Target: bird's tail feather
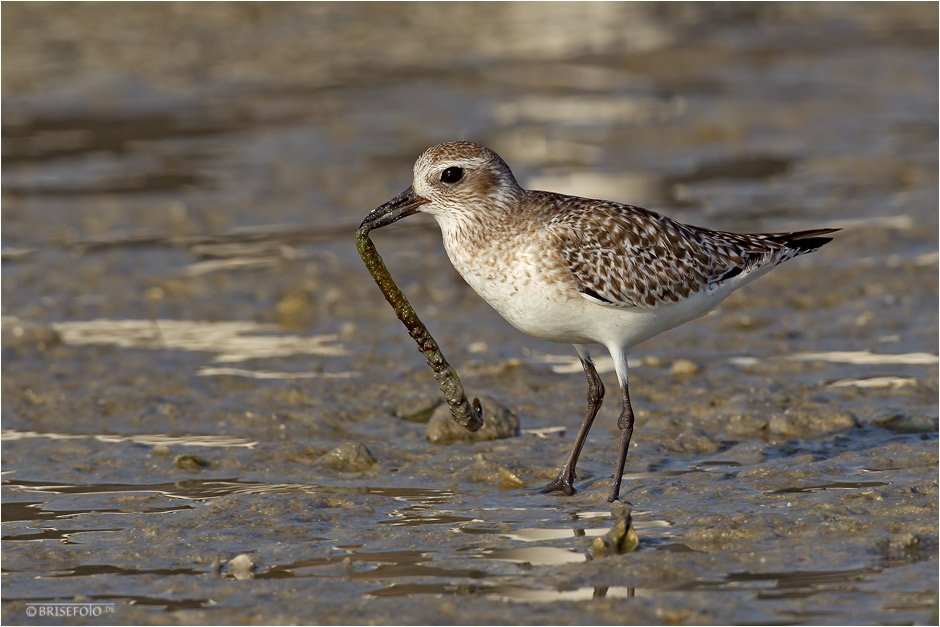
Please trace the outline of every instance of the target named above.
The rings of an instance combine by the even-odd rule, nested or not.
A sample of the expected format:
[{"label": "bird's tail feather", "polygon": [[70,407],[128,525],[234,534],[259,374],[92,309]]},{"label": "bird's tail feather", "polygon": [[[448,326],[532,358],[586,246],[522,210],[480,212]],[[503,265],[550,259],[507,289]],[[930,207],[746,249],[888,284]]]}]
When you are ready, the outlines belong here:
[{"label": "bird's tail feather", "polygon": [[761,237],[784,245],[800,254],[811,252],[832,241],[832,237],[819,237],[823,235],[836,232],[842,229],[837,228],[821,228],[785,233],[761,234]]}]

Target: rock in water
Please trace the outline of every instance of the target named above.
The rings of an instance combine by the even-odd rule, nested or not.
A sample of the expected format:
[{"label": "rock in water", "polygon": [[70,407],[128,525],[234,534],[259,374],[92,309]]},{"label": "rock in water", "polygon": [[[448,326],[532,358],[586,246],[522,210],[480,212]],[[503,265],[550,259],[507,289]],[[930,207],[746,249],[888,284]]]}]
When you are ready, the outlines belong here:
[{"label": "rock in water", "polygon": [[177,456],[174,460],[174,465],[179,468],[189,470],[198,470],[209,465],[209,462],[199,456],[191,454],[183,454]]},{"label": "rock in water", "polygon": [[895,414],[878,420],[874,422],[883,428],[899,433],[925,433],[936,432],[938,429],[937,420],[926,416],[911,416],[904,414]]},{"label": "rock in water", "polygon": [[228,562],[227,566],[228,570],[236,579],[241,580],[250,579],[254,578],[254,563],[250,556],[246,554],[240,554]]},{"label": "rock in water", "polygon": [[796,406],[787,408],[782,415],[776,415],[771,418],[768,424],[768,431],[771,435],[790,439],[817,437],[834,432],[855,428],[859,426],[859,420],[850,411],[824,405]]},{"label": "rock in water", "polygon": [[315,463],[336,470],[346,472],[358,472],[366,470],[378,462],[369,449],[361,443],[346,442],[328,452],[320,457]]},{"label": "rock in water", "polygon": [[519,432],[519,419],[515,413],[491,397],[480,397],[484,422],[484,426],[475,432],[468,431],[454,422],[447,404],[440,405],[434,412],[425,430],[426,437],[431,443],[440,444],[450,444],[460,442],[474,442],[507,438],[516,436]]}]

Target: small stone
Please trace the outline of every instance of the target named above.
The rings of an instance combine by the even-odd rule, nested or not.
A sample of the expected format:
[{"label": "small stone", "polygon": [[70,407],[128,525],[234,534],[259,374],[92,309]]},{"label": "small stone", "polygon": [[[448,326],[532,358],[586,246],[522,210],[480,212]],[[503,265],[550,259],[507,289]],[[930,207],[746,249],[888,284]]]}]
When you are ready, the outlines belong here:
[{"label": "small stone", "polygon": [[634,551],[640,542],[632,524],[631,508],[620,501],[615,501],[612,505],[612,512],[616,521],[612,529],[603,536],[595,538],[589,550],[589,554],[595,559],[610,555],[626,553]]},{"label": "small stone", "polygon": [[448,406],[444,403],[435,410],[425,430],[425,436],[431,443],[440,444],[450,444],[460,442],[474,442],[510,438],[519,434],[519,419],[515,413],[491,397],[480,397],[484,422],[484,426],[475,432],[470,432],[454,422]]},{"label": "small stone", "polygon": [[936,419],[925,416],[911,416],[903,414],[896,414],[885,418],[874,421],[881,427],[899,433],[930,433],[938,431],[938,423]]},{"label": "small stone", "polygon": [[378,462],[371,452],[364,444],[356,442],[346,442],[324,454],[314,463],[318,465],[325,466],[334,470],[344,472],[360,472],[368,469]]},{"label": "small stone", "polygon": [[667,450],[674,452],[688,454],[712,454],[718,452],[721,447],[720,443],[713,440],[702,429],[693,429],[682,433],[678,437],[663,442],[662,446]]},{"label": "small stone", "polygon": [[246,554],[240,554],[227,563],[227,570],[238,580],[254,579],[254,569],[255,565],[251,557]]},{"label": "small stone", "polygon": [[153,455],[163,457],[167,457],[170,455],[170,451],[169,447],[165,444],[155,444],[152,451]]},{"label": "small stone", "polygon": [[928,540],[911,533],[881,539],[876,545],[884,560],[888,562],[915,562],[926,558],[932,548],[936,551],[936,542],[932,543]]},{"label": "small stone", "polygon": [[677,376],[688,376],[697,374],[701,371],[701,367],[692,361],[684,359],[679,359],[674,361],[670,369],[670,374]]},{"label": "small stone", "polygon": [[174,465],[180,468],[190,470],[198,470],[209,465],[209,462],[199,456],[191,454],[183,454],[177,456],[174,460]]},{"label": "small stone", "polygon": [[857,418],[849,411],[819,405],[808,407],[791,407],[785,410],[783,414],[778,414],[772,417],[768,424],[768,430],[771,434],[788,438],[815,437],[829,433],[853,428],[859,426]]}]

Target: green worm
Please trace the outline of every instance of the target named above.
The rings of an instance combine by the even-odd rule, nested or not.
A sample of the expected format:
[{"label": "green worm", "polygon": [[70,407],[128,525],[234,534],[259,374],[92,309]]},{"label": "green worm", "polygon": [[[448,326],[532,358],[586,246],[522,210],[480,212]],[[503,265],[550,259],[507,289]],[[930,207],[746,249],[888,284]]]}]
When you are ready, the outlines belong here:
[{"label": "green worm", "polygon": [[369,236],[371,225],[364,223],[357,231],[357,249],[366,266],[387,301],[393,308],[398,318],[404,325],[431,367],[455,422],[470,431],[476,431],[483,426],[482,410],[479,399],[475,398],[471,407],[456,371],[448,363],[435,340],[418,317],[408,300],[395,283]]}]

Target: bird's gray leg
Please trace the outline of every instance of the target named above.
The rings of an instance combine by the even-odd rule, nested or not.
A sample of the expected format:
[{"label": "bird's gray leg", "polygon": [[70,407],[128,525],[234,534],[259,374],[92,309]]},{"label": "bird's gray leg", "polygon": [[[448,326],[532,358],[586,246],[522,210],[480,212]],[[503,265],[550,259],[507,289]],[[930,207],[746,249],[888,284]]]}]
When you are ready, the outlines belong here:
[{"label": "bird's gray leg", "polygon": [[620,431],[620,444],[618,460],[615,469],[611,491],[607,501],[613,502],[618,499],[626,458],[634,428],[634,415],[629,395],[627,361],[626,355],[622,349],[612,349],[611,354],[614,359],[615,366],[622,393],[622,410],[618,420],[618,427]]},{"label": "bird's gray leg", "polygon": [[573,447],[559,473],[558,477],[541,490],[545,493],[556,491],[561,491],[568,495],[574,494],[573,482],[575,475],[575,468],[580,454],[593,422],[602,404],[605,392],[604,385],[585,346],[581,345],[575,345],[588,381],[588,406],[578,434]]}]

